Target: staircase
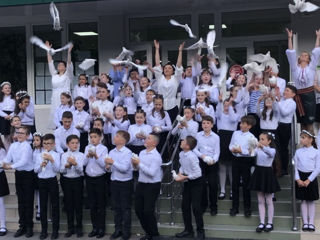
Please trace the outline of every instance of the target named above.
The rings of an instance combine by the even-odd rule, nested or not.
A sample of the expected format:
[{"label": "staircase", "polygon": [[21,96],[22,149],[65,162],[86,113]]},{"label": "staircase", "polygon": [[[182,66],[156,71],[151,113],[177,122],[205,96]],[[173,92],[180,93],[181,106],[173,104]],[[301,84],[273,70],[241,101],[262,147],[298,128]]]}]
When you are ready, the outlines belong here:
[{"label": "staircase", "polygon": [[[301,231],[291,231],[292,221],[291,211],[292,213],[291,202],[290,177],[287,176],[280,179],[282,191],[276,194],[275,211],[274,224],[275,230],[270,233],[256,233],[255,229],[259,222],[257,199],[254,192],[252,195],[252,217],[246,219],[243,215],[243,210],[240,206],[240,214],[234,217],[229,217],[229,210],[231,207],[231,201],[226,199],[218,201],[218,215],[213,217],[207,211],[204,215],[205,228],[207,237],[224,238],[251,239],[270,239],[274,240],[281,239],[291,240],[300,239]],[[181,200],[179,194],[172,199],[169,197],[165,197],[163,193],[159,198],[158,205],[159,230],[162,235],[174,235],[175,233],[183,230],[183,226],[182,215],[180,206]],[[18,219],[17,198],[15,194],[14,175],[13,171],[6,171],[10,189],[10,195],[5,197],[7,220],[7,227],[9,231],[15,231],[18,227]],[[113,219],[113,212],[107,207],[107,233],[111,234],[114,230]],[[135,234],[144,234],[133,211],[132,212],[132,232]],[[89,210],[84,209],[84,225],[84,232],[89,232],[91,229]],[[67,229],[65,213],[61,213],[61,230],[63,233]],[[312,234],[303,234],[306,239],[320,239],[320,231]],[[34,231],[41,231],[40,222],[35,221]],[[171,213],[171,200],[173,200],[173,207],[174,211],[172,216],[174,221],[172,224]],[[174,183],[174,189],[180,189],[180,184]],[[319,228],[319,218],[317,224]],[[319,204],[317,209],[320,208]]]},{"label": "staircase", "polygon": [[[256,233],[255,229],[259,223],[258,206],[256,193],[252,191],[252,216],[246,219],[243,214],[243,205],[240,201],[240,214],[234,217],[229,217],[229,210],[233,202],[227,198],[230,191],[230,185],[226,190],[227,195],[225,200],[218,200],[218,214],[212,217],[208,211],[204,215],[205,230],[207,237],[233,239],[261,239],[284,240],[316,240],[320,239],[320,215],[316,214],[315,224],[317,231],[313,233],[304,233],[300,231],[301,225],[301,220],[299,216],[297,220],[298,231],[292,231],[293,221],[292,212],[292,192],[291,188],[292,184],[290,175],[278,179],[282,190],[275,195],[277,200],[274,204],[275,211],[274,214],[274,230],[270,233]],[[172,181],[171,172],[172,169],[178,169],[178,163],[177,158],[179,138],[173,141],[168,147],[171,158],[166,161],[168,162],[163,164],[164,175],[162,187],[157,206],[157,211],[159,226],[160,235],[172,236],[176,233],[184,229],[181,210],[181,184]],[[15,231],[18,227],[18,219],[17,198],[15,194],[14,175],[14,171],[6,171],[10,189],[10,195],[5,197],[7,220],[7,227],[9,231]],[[109,206],[106,210],[106,222],[107,226],[106,230],[109,235],[114,231],[113,214]],[[85,234],[92,230],[90,218],[89,210],[83,208],[83,225]],[[132,208],[132,234],[142,234],[144,233],[136,217]],[[60,223],[60,231],[65,232],[67,228],[66,219],[66,214],[61,212]],[[40,222],[35,221],[34,230],[38,232],[41,231]],[[316,209],[319,214],[320,211],[320,204],[318,200]],[[298,215],[300,211],[299,204],[296,204]],[[240,190],[240,197],[242,195]]]}]

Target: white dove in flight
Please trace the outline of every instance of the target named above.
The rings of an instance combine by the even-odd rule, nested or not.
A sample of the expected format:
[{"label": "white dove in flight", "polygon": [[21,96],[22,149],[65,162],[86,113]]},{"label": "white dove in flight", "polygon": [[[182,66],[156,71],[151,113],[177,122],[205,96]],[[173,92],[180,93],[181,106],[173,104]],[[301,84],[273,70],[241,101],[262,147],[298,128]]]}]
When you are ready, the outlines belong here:
[{"label": "white dove in flight", "polygon": [[299,11],[300,12],[312,12],[318,10],[319,8],[318,6],[314,4],[309,2],[305,2],[305,0],[293,0],[294,4],[289,4],[288,6],[291,13],[294,14]]},{"label": "white dove in flight", "polygon": [[217,56],[214,52],[213,48],[218,46],[214,46],[215,38],[216,38],[216,34],[215,30],[210,31],[207,35],[206,43],[207,45],[208,51],[208,55],[213,58],[216,58]]},{"label": "white dove in flight", "polygon": [[58,10],[54,3],[55,2],[51,2],[50,4],[50,8],[49,8],[51,16],[52,16],[53,20],[53,29],[57,31],[61,30],[62,28],[60,24],[60,19]]},{"label": "white dove in flight", "polygon": [[116,58],[117,60],[130,59],[131,61],[133,54],[134,56],[134,52],[125,48],[126,47],[122,47],[122,51]]},{"label": "white dove in flight", "polygon": [[47,51],[50,55],[54,55],[55,53],[69,49],[72,44],[71,42],[70,42],[64,46],[58,49],[54,49],[49,47],[39,38],[35,36],[33,36],[30,38],[30,42]]},{"label": "white dove in flight", "polygon": [[204,42],[202,38],[200,38],[198,42],[195,43],[187,48],[185,49],[188,50],[198,49],[198,55],[202,54],[201,53],[202,48],[206,48],[208,47],[206,43]]},{"label": "white dove in flight", "polygon": [[187,25],[189,24],[184,24],[184,25],[177,22],[176,20],[170,19],[170,23],[171,25],[181,27],[185,29],[189,35],[190,38],[195,38],[197,37],[193,34],[191,28]]},{"label": "white dove in flight", "polygon": [[120,61],[122,60],[113,59],[109,59],[109,62],[113,65],[130,65],[134,67],[138,68],[138,69],[143,71],[147,69],[147,66],[143,65],[139,65],[134,63],[128,59],[126,60],[124,60]]},{"label": "white dove in flight", "polygon": [[278,72],[278,65],[275,59],[271,57],[270,52],[269,50],[266,54],[257,54],[249,56],[248,61],[251,62],[256,62],[261,63],[261,64],[264,68],[269,67],[271,68],[273,72]]},{"label": "white dove in flight", "polygon": [[86,71],[93,66],[94,66],[94,65],[96,61],[96,59],[86,59],[79,64],[79,68],[85,71]]}]

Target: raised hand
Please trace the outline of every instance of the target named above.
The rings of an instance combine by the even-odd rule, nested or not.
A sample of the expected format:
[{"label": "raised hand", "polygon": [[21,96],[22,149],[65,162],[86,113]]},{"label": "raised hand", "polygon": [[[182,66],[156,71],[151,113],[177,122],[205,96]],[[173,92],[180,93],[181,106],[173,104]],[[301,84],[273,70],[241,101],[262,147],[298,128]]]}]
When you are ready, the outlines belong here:
[{"label": "raised hand", "polygon": [[74,46],[73,43],[71,43],[68,50],[69,54],[71,52]]},{"label": "raised hand", "polygon": [[160,47],[160,45],[158,41],[156,40],[154,40],[154,45],[156,49],[159,49]]},{"label": "raised hand", "polygon": [[185,42],[183,42],[183,43],[179,45],[179,51],[182,51],[184,48]]},{"label": "raised hand", "polygon": [[293,37],[293,33],[291,29],[290,31],[287,27],[286,29],[286,33],[287,31],[288,38],[292,38]]},{"label": "raised hand", "polygon": [[45,44],[48,48],[52,48],[52,43],[51,45],[49,41],[46,41]]}]

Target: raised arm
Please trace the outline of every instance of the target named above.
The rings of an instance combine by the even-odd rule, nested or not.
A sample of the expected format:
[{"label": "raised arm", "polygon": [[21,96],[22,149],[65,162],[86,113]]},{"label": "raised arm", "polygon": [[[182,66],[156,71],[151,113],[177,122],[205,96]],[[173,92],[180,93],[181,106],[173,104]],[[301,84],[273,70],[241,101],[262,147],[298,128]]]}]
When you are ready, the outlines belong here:
[{"label": "raised arm", "polygon": [[182,65],[182,53],[185,43],[184,41],[183,43],[179,45],[179,51],[176,65],[179,69]]},{"label": "raised arm", "polygon": [[67,63],[69,66],[71,63],[71,52],[73,48],[73,45],[72,42],[68,50]]},{"label": "raised arm", "polygon": [[[287,27],[286,30],[288,37],[288,49],[293,50],[293,40],[292,42],[293,33],[291,29],[290,31]],[[317,38],[318,40],[318,37]]]},{"label": "raised arm", "polygon": [[[51,55],[48,51],[47,54],[48,63],[49,63],[53,60]],[[52,46],[53,45],[49,43],[51,42],[47,41],[45,43],[47,47],[51,48]]]},{"label": "raised arm", "polygon": [[156,40],[154,40],[155,52],[155,66],[160,66],[160,55],[159,51],[160,45],[158,41]]}]

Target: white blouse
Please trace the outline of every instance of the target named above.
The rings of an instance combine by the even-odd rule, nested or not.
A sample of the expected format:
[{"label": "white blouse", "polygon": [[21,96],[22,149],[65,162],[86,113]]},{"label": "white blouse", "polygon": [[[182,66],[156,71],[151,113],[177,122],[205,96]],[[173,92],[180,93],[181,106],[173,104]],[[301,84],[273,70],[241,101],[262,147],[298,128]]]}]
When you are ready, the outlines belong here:
[{"label": "white blouse", "polygon": [[147,116],[147,124],[148,124],[152,127],[161,127],[161,130],[164,131],[169,131],[172,129],[172,125],[171,120],[168,113],[165,110],[165,116],[163,119],[160,113],[155,111],[153,115],[152,116],[152,111],[151,114]]},{"label": "white blouse", "polygon": [[295,178],[296,180],[300,179],[299,172],[300,171],[306,173],[312,172],[312,174],[307,178],[311,181],[312,181],[319,175],[320,169],[320,157],[319,150],[311,146],[312,147],[304,147],[297,149],[295,155],[294,154],[295,168]]},{"label": "white blouse", "polygon": [[[9,96],[4,96],[3,100],[4,101],[0,102],[0,115],[1,117],[5,117],[9,114],[7,114],[3,111],[9,111],[13,112],[15,108],[15,100]],[[12,114],[14,113],[10,114],[10,115],[14,115]]]},{"label": "white blouse", "polygon": [[79,96],[80,96],[87,100],[92,96],[92,90],[90,85],[78,86],[80,85],[75,85],[74,88],[73,93],[73,97],[74,99]]},{"label": "white blouse", "polygon": [[232,106],[229,106],[227,114],[223,112],[223,107],[221,102],[219,102],[216,109],[217,124],[217,128],[218,130],[222,130],[235,131],[237,128],[238,123],[239,119],[239,114],[235,112]]},{"label": "white blouse", "polygon": [[174,108],[177,104],[177,99],[176,97],[180,81],[182,77],[183,69],[183,67],[177,67],[176,66],[174,76],[173,74],[169,80],[168,81],[162,73],[163,70],[161,66],[156,66],[152,69],[154,69],[156,79],[158,88],[158,93],[162,95],[163,95],[164,101],[164,110],[170,110]]},{"label": "white blouse", "polygon": [[[211,116],[214,120],[215,122],[215,112],[212,106],[213,105],[206,106],[206,103],[198,103],[195,105],[191,107],[194,108],[196,111],[199,108],[203,108],[205,113],[205,115]],[[195,116],[196,121],[200,122],[202,121],[202,117],[201,115],[196,113]]]},{"label": "white blouse", "polygon": [[128,130],[128,131],[130,135],[130,139],[129,143],[130,145],[139,146],[143,146],[144,144],[144,139],[139,139],[135,136],[139,133],[142,133],[147,136],[149,134],[152,132],[152,129],[150,125],[145,124],[139,125],[135,124],[130,126]]},{"label": "white blouse", "polygon": [[287,48],[286,53],[290,66],[293,80],[297,89],[302,89],[310,87],[314,85],[314,82],[317,64],[318,64],[320,56],[320,47],[319,47],[312,49],[311,60],[308,65],[304,68],[302,68],[298,65],[296,53],[296,50],[292,49],[292,50],[288,49]]}]

